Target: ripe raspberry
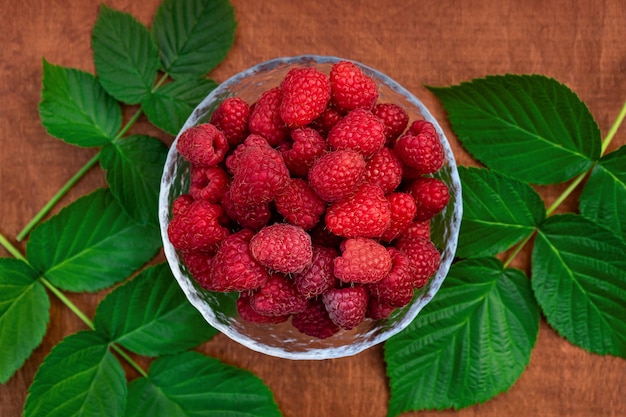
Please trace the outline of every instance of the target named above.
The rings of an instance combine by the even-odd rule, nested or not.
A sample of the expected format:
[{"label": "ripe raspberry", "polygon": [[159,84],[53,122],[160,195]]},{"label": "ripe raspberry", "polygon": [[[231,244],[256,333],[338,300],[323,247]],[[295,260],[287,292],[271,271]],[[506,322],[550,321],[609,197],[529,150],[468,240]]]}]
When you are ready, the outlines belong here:
[{"label": "ripe raspberry", "polygon": [[375,320],[379,320],[383,319],[388,318],[391,314],[397,307],[396,307],[382,303],[374,296],[370,296],[368,306],[366,313],[366,317]]},{"label": "ripe raspberry", "polygon": [[307,307],[303,312],[293,315],[292,320],[292,325],[301,332],[307,335],[321,339],[327,338],[337,333],[340,329],[330,318],[325,306],[321,300],[322,299],[311,299]]},{"label": "ripe raspberry", "polygon": [[175,199],[172,203],[172,216],[175,217],[188,209],[194,200],[192,196],[188,194],[182,194]]},{"label": "ripe raspberry", "polygon": [[405,193],[392,193],[387,196],[387,200],[389,201],[391,213],[391,220],[389,228],[382,234],[381,239],[382,241],[389,242],[397,238],[413,221],[416,211],[416,204],[412,195]]},{"label": "ripe raspberry", "polygon": [[321,157],[327,150],[327,145],[325,140],[316,130],[306,127],[293,129],[290,133],[293,143],[283,142],[287,145],[281,152],[285,162],[292,176],[301,177],[306,177],[310,168],[317,158]]},{"label": "ripe raspberry", "polygon": [[369,296],[365,286],[353,286],[355,287],[337,288],[330,289],[322,295],[322,299],[331,320],[340,327],[346,330],[352,329],[360,324],[364,319],[367,308]]},{"label": "ripe raspberry", "polygon": [[438,135],[436,129],[432,123],[422,119],[418,119],[420,120],[416,120],[410,125],[407,133],[413,135],[417,135],[421,133],[426,134],[437,137]]},{"label": "ripe raspberry", "polygon": [[189,189],[189,193],[195,200],[205,200],[214,203],[219,203],[228,188],[229,182],[229,176],[220,166],[202,167],[196,166],[192,166],[191,171],[191,181]]},{"label": "ripe raspberry", "polygon": [[356,64],[346,61],[342,61],[333,65],[330,72],[331,92],[331,101],[336,108],[341,112],[346,113],[357,108],[372,109],[378,97],[378,88],[374,80],[365,74]]},{"label": "ripe raspberry", "polygon": [[334,108],[329,106],[323,111],[321,115],[311,122],[310,126],[320,133],[324,138],[329,133],[332,128],[343,116]]},{"label": "ripe raspberry", "polygon": [[371,295],[376,297],[381,303],[396,307],[401,307],[409,303],[414,295],[413,288],[413,269],[411,261],[406,254],[394,248],[388,248],[389,254],[391,255],[392,265],[391,271],[379,281],[368,285],[369,290]]},{"label": "ripe raspberry", "polygon": [[231,200],[230,189],[227,190],[222,199],[222,205],[228,218],[240,225],[241,227],[253,230],[258,230],[267,225],[271,218],[272,214],[269,203],[265,203],[256,205],[237,205]]},{"label": "ripe raspberry", "polygon": [[404,230],[398,238],[398,240],[407,239],[412,239],[416,237],[419,237],[430,240],[430,220],[415,220]]},{"label": "ripe raspberry", "polygon": [[346,239],[342,245],[342,255],[334,259],[334,270],[335,276],[344,282],[368,284],[378,281],[388,274],[392,266],[392,259],[390,254],[385,247],[373,239],[362,238]]},{"label": "ripe raspberry", "polygon": [[430,219],[443,210],[450,198],[448,187],[443,181],[437,178],[425,177],[417,179],[410,184],[409,189],[416,202],[416,220],[426,220]]},{"label": "ripe raspberry", "polygon": [[328,202],[332,202],[341,200],[353,194],[362,182],[364,178],[366,164],[362,155],[355,151],[349,150],[338,150],[327,153],[315,161],[309,172],[308,176],[309,184],[321,199]]},{"label": "ripe raspberry", "polygon": [[230,146],[235,146],[240,143],[243,142],[248,133],[248,120],[250,112],[250,107],[248,103],[239,97],[229,97],[220,103],[210,118],[210,122],[223,132]]},{"label": "ripe raspberry", "polygon": [[352,149],[362,154],[366,159],[370,158],[376,153],[381,150],[385,143],[384,126],[383,122],[375,116],[370,111],[363,109],[357,109],[352,111],[334,125],[328,134],[327,140],[332,149]]},{"label": "ripe raspberry", "polygon": [[176,148],[180,155],[193,165],[202,166],[212,166],[217,164],[222,161],[228,149],[228,143],[223,133],[212,124],[207,123],[186,129],[178,138],[176,144]]},{"label": "ripe raspberry", "polygon": [[326,228],[324,220],[323,219],[309,232],[313,243],[322,246],[330,247],[338,249],[340,245],[343,240],[343,238],[332,233]]},{"label": "ripe raspberry", "polygon": [[331,90],[329,77],[325,74],[314,68],[293,68],[286,75],[281,85],[283,97],[280,107],[280,114],[283,120],[288,126],[295,127],[307,125],[320,115],[326,107],[330,99]]},{"label": "ripe raspberry", "polygon": [[168,225],[167,231],[169,239],[174,248],[182,252],[201,251],[211,252],[219,242],[229,235],[229,231],[220,224],[220,220],[223,215],[223,210],[220,205],[210,203],[202,200],[196,200],[187,209],[178,215],[173,217]]},{"label": "ripe raspberry", "polygon": [[[266,139],[259,135],[255,134],[250,134],[244,141],[244,142],[240,144],[226,157],[225,161],[225,165],[228,172],[234,175],[237,169],[239,162],[241,158],[250,148],[254,147],[271,148],[269,144]],[[277,162],[279,159],[277,157]]]},{"label": "ripe raspberry", "polygon": [[279,145],[287,136],[288,130],[280,115],[280,107],[282,100],[282,92],[278,86],[264,92],[258,100],[252,107],[249,115],[248,128],[250,133],[257,134],[265,138],[271,146]]},{"label": "ripe raspberry", "polygon": [[187,252],[182,254],[183,263],[187,268],[189,272],[202,288],[211,291],[213,290],[212,281],[213,281],[212,276],[213,269],[212,268],[212,260],[213,258],[212,253],[204,252]]},{"label": "ripe raspberry", "polygon": [[256,233],[250,242],[250,247],[252,254],[256,260],[270,270],[286,273],[295,273],[300,272],[311,263],[313,257],[311,238],[301,227],[285,224],[277,224],[267,226]]},{"label": "ripe raspberry", "polygon": [[394,103],[381,103],[375,105],[371,112],[380,119],[381,119],[385,127],[384,132],[387,146],[392,146],[395,141],[404,131],[408,125],[409,117],[406,111],[398,105]]},{"label": "ripe raspberry", "polygon": [[250,300],[250,305],[257,313],[269,316],[281,316],[303,312],[308,307],[308,299],[299,293],[290,279],[280,274],[272,274],[264,286],[255,291]]},{"label": "ripe raspberry", "polygon": [[[425,123],[417,125],[414,122],[409,129],[409,132],[399,137],[394,145],[394,149],[402,161],[408,166],[413,168],[420,174],[427,174],[436,172],[442,167],[444,160],[444,154],[443,147],[440,141],[437,133],[429,122],[421,121]],[[417,131],[412,129],[414,126],[420,126],[421,130]]]},{"label": "ripe raspberry", "polygon": [[381,188],[375,185],[369,184],[363,184],[354,195],[343,200],[332,204],[325,213],[325,224],[329,231],[337,235],[348,238],[355,237],[379,238],[388,228],[391,221],[391,212],[389,202],[385,197]]},{"label": "ripe raspberry", "polygon": [[321,246],[317,245],[313,245],[313,255],[311,264],[305,268],[302,272],[291,275],[295,285],[299,292],[308,298],[316,297],[337,284],[337,280],[334,274],[334,260],[337,256],[337,252],[334,248]]},{"label": "ripe raspberry", "polygon": [[438,269],[440,260],[440,254],[437,249],[431,241],[426,239],[417,237],[412,239],[401,239],[396,242],[395,247],[406,254],[411,261],[413,269],[413,284],[414,288],[419,288],[423,287]]},{"label": "ripe raspberry", "polygon": [[387,194],[393,191],[398,187],[402,180],[403,168],[403,164],[399,158],[391,148],[385,147],[378,152],[367,162],[365,174],[365,178],[366,182],[377,185],[382,188],[384,193]]},{"label": "ripe raspberry", "polygon": [[304,179],[289,179],[287,185],[280,194],[275,197],[275,205],[277,212],[283,216],[286,222],[301,227],[306,230],[309,230],[315,226],[326,209],[326,203],[318,197],[314,190],[313,190]]},{"label": "ripe raspberry", "polygon": [[270,323],[277,324],[282,323],[288,320],[289,316],[290,315],[269,316],[258,313],[252,307],[250,303],[251,293],[247,291],[244,291],[239,294],[236,304],[237,311],[241,318],[247,321],[257,323]]}]

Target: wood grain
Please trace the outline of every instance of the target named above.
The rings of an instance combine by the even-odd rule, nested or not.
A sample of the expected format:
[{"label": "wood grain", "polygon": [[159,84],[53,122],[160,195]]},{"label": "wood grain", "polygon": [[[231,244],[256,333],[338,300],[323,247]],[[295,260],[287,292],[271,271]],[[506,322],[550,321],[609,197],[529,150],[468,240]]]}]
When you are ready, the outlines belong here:
[{"label": "wood grain", "polygon": [[[339,0],[254,2],[234,0],[238,25],[235,45],[225,61],[211,75],[218,82],[251,65],[270,58],[308,53],[339,56],[359,61],[383,71],[420,97],[444,126],[460,165],[477,164],[459,145],[437,101],[423,85],[450,85],[491,74],[518,73],[539,73],[556,78],[574,90],[589,107],[605,135],[626,98],[626,8],[623,1],[516,0],[421,1]],[[42,58],[56,64],[94,72],[90,43],[91,29],[98,15],[99,0],[0,0],[0,96],[2,100],[0,123],[0,232],[22,250],[25,246],[14,239],[23,226],[82,165],[93,156],[95,151],[73,147],[48,136],[39,121],[37,106],[40,99]],[[622,416],[626,415],[626,360],[593,355],[571,345],[543,323],[528,369],[510,390],[483,404],[456,411],[406,413],[405,416]],[[389,397],[381,347],[376,347],[353,357],[319,362],[281,360],[253,352],[220,335],[199,348],[202,352],[254,372],[269,385],[285,417],[332,416],[385,416]],[[36,369],[50,349],[65,336],[85,327],[82,323],[52,296],[51,318],[45,340],[6,385],[0,385],[0,417],[19,416]],[[131,13],[146,25],[150,22],[160,1],[106,0],[108,6]],[[64,198],[59,207],[104,184],[103,173],[95,168]],[[92,294],[70,294],[71,299],[91,317],[104,293]],[[548,205],[563,189],[563,185],[538,188]],[[514,266],[529,271],[528,252],[519,255]],[[626,144],[625,131],[621,128],[609,151]],[[561,210],[575,210],[576,194],[566,201]],[[151,131],[169,144],[171,136]],[[0,248],[0,256],[10,256],[5,250]],[[148,366],[148,360],[140,358],[141,365]],[[142,120],[137,130],[148,126]]]}]

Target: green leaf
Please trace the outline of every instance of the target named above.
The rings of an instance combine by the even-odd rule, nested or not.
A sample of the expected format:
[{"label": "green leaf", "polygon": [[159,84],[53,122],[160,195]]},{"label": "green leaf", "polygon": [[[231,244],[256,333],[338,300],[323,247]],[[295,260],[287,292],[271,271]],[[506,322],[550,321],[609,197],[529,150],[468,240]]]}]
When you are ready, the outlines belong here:
[{"label": "green leaf", "polygon": [[32,266],[49,279],[55,286],[68,291],[96,291],[119,282],[143,265],[155,255],[161,244],[157,228],[140,226],[126,214],[107,189],[100,189],[70,204],[49,220],[41,224],[32,232],[27,248],[27,257]]},{"label": "green leaf", "polygon": [[107,171],[106,178],[111,192],[127,213],[139,224],[151,224],[158,227],[157,213],[158,209],[158,198],[162,173],[167,153],[167,146],[155,138],[139,135],[134,135],[110,144],[102,148],[100,156],[100,162],[103,169]]},{"label": "green leaf", "polygon": [[539,184],[549,184],[563,182],[591,168],[592,164],[600,157],[601,141],[599,129],[588,108],[569,88],[553,79],[538,75],[505,75],[492,76],[451,87],[428,87],[442,103],[448,114],[453,130],[465,148],[487,167],[523,181]]},{"label": "green leaf", "polygon": [[550,325],[559,333],[572,343],[592,352],[626,357],[626,251],[626,244],[608,230],[581,216],[572,214],[549,217],[541,226],[535,241],[532,257],[532,285],[537,299]]},{"label": "green leaf", "polygon": [[42,100],[39,105],[39,110],[41,121],[49,134],[71,144],[84,147],[95,147],[109,143],[120,129],[122,117],[120,105],[105,91],[92,74],[74,69],[53,65],[44,60],[43,65],[43,79]]},{"label": "green leaf", "polygon": [[438,293],[407,328],[387,341],[385,345],[385,356],[391,391],[388,415],[395,416],[409,410],[460,408],[483,402],[508,389],[514,384],[529,363],[531,351],[536,341],[539,327],[539,309],[533,296],[529,281],[522,271],[505,268],[497,258],[480,258],[467,260],[454,264]]},{"label": "green leaf", "polygon": [[532,233],[545,217],[545,206],[540,196],[527,184],[501,175],[495,172],[485,169],[459,167],[459,173],[463,188],[463,214],[457,251],[457,257],[480,257],[493,255],[505,251],[524,238]]},{"label": "green leaf", "polygon": [[217,331],[208,325],[197,310],[188,302],[166,264],[159,264],[144,271],[125,285],[118,287],[105,298],[98,306],[94,320],[96,328],[109,336],[110,340],[119,344],[129,350],[144,356],[153,356],[176,353],[196,346],[215,335]]},{"label": "green leaf", "polygon": [[0,383],[4,384],[20,368],[31,353],[41,342],[45,334],[49,316],[50,301],[41,283],[37,281],[39,274],[25,262],[19,260],[4,258],[0,258]]},{"label": "green leaf", "polygon": [[24,417],[46,417],[103,416],[111,417],[122,416],[124,412],[127,388],[124,370],[113,354],[109,351],[107,341],[95,332],[83,331],[67,337],[55,346],[39,368],[30,387],[24,410]]},{"label": "green leaf", "polygon": [[131,15],[110,8],[103,4],[100,9],[98,19],[93,29],[92,38],[92,45],[96,70],[102,86],[116,99],[129,104],[136,104],[149,95],[155,82],[159,66],[158,49],[148,29]]},{"label": "green leaf", "polygon": [[178,417],[211,416],[254,417],[258,416],[271,417],[281,416],[271,392],[259,378],[247,371],[230,366],[196,352],[187,352],[172,356],[156,358],[149,368],[149,378],[140,378],[129,384],[129,390],[126,417]]},{"label": "green leaf", "polygon": [[604,156],[594,168],[580,196],[580,211],[582,215],[611,230],[624,241],[626,241],[626,218],[623,214],[626,209],[626,145],[621,148]]},{"label": "green leaf", "polygon": [[158,89],[143,101],[142,107],[146,115],[152,124],[169,133],[175,135],[178,133],[194,109],[217,85],[214,81],[201,78],[182,78],[164,85]]},{"label": "green leaf", "polygon": [[152,28],[152,34],[158,46],[161,65],[164,71],[174,78],[187,77],[194,77],[199,78],[205,75],[220,63],[226,56],[234,41],[236,24],[233,7],[228,0],[164,0],[159,7],[153,21]]}]

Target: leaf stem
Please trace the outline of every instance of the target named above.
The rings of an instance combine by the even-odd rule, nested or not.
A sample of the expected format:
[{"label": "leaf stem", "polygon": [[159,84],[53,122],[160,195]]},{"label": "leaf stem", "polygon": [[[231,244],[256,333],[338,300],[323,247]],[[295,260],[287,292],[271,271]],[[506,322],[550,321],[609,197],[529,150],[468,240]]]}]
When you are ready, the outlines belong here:
[{"label": "leaf stem", "polygon": [[23,261],[26,261],[25,257],[15,248],[5,236],[0,233],[0,245],[1,245],[14,257]]},{"label": "leaf stem", "polygon": [[514,250],[510,255],[505,261],[504,264],[504,268],[507,268],[510,264],[516,257],[527,243],[532,237],[534,235],[535,231],[534,231],[528,235],[516,246]]},{"label": "leaf stem", "polygon": [[77,316],[92,330],[96,329],[92,320],[91,320],[64,294],[44,277],[42,275],[39,279],[42,283],[45,286]]},{"label": "leaf stem", "polygon": [[626,116],[626,101],[622,108],[615,121],[611,127],[602,143],[601,153],[603,155],[610,144],[621,124]]},{"label": "leaf stem", "polygon": [[132,359],[119,345],[112,343],[110,346],[115,352],[134,368],[142,377],[146,378],[149,376],[148,375],[139,364]]},{"label": "leaf stem", "polygon": [[547,216],[551,215],[563,202],[576,188],[582,181],[585,177],[591,170],[590,168],[589,170],[581,174],[573,180],[567,188],[554,202],[546,211]]}]

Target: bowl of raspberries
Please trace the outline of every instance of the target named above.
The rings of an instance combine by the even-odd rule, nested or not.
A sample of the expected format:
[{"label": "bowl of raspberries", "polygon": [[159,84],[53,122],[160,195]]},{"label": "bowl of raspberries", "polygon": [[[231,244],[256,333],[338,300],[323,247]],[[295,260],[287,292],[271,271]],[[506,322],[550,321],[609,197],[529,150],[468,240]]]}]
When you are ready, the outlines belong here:
[{"label": "bowl of raspberries", "polygon": [[174,276],[190,302],[212,326],[234,340],[258,352],[289,359],[322,359],[349,356],[382,342],[406,327],[438,291],[454,258],[462,212],[461,187],[454,157],[443,131],[422,102],[388,76],[355,61],[328,56],[304,55],[270,60],[243,71],[218,86],[195,109],[172,144],[165,164],[160,193],[159,218],[166,257]]}]

